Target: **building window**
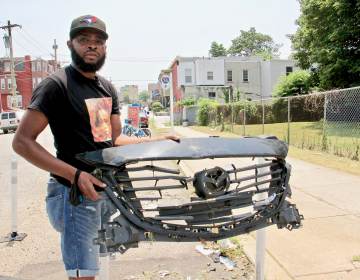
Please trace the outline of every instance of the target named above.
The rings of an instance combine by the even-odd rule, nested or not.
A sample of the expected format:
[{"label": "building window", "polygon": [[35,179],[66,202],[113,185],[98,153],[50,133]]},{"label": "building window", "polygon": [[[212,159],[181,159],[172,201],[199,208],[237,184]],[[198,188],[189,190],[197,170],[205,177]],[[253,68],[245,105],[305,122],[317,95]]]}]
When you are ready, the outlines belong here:
[{"label": "building window", "polygon": [[291,66],[286,66],[286,76],[293,72],[293,67]]},{"label": "building window", "polygon": [[37,71],[40,72],[41,72],[41,61],[38,61],[37,64]]},{"label": "building window", "polygon": [[23,71],[25,70],[25,66],[24,62],[20,61],[18,61],[16,62],[14,67],[15,71]]},{"label": "building window", "polygon": [[36,62],[32,62],[31,64],[31,68],[32,72],[35,72],[36,70]]},{"label": "building window", "polygon": [[191,69],[185,69],[185,83],[192,83],[192,73]]},{"label": "building window", "polygon": [[1,89],[4,90],[5,88],[5,79],[0,79]]},{"label": "building window", "polygon": [[10,62],[4,62],[4,72],[10,72]]},{"label": "building window", "polygon": [[215,99],[216,97],[216,92],[208,92],[208,98],[211,99]]},{"label": "building window", "polygon": [[12,87],[12,80],[11,79],[7,79],[8,90],[9,89],[13,88]]},{"label": "building window", "polygon": [[213,80],[213,72],[212,71],[208,71],[207,74],[207,80]]},{"label": "building window", "polygon": [[228,82],[232,82],[233,81],[232,76],[232,70],[228,70],[227,73],[227,80]]},{"label": "building window", "polygon": [[249,81],[248,74],[248,70],[243,70],[243,82],[246,83]]}]

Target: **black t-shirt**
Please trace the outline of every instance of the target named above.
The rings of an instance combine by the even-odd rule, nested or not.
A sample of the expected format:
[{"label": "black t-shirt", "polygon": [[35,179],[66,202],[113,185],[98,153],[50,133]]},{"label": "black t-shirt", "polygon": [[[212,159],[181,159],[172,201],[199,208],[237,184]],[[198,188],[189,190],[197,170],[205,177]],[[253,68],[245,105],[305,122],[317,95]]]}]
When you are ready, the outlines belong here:
[{"label": "black t-shirt", "polygon": [[[88,172],[94,171],[92,167],[76,159],[75,155],[79,153],[106,148],[113,146],[110,118],[111,114],[119,114],[119,108],[117,94],[115,88],[107,81],[104,78],[97,76],[95,80],[86,78],[71,65],[59,71],[65,71],[67,82],[60,82],[56,75],[48,77],[42,81],[34,91],[30,104],[27,108],[40,111],[47,117],[54,139],[57,157],[67,163],[81,170]],[[52,174],[52,176],[65,185],[69,186],[70,182],[63,178]]]}]

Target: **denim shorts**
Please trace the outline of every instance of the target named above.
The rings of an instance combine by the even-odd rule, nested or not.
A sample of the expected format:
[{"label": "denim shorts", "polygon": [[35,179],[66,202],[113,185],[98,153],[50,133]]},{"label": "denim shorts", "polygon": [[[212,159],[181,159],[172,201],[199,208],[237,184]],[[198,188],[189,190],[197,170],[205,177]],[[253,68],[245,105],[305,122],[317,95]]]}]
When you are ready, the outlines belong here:
[{"label": "denim shorts", "polygon": [[77,206],[71,205],[69,201],[69,188],[61,184],[53,178],[50,178],[48,185],[48,193],[46,199],[46,208],[50,222],[56,231],[60,232],[61,236],[61,248],[63,260],[68,277],[89,277],[97,275],[99,270],[99,246],[93,244],[94,238],[97,238],[98,232],[101,226],[101,217],[106,213],[108,200],[105,197],[105,193],[102,193],[102,198],[96,201],[92,201],[85,198],[83,202]]}]

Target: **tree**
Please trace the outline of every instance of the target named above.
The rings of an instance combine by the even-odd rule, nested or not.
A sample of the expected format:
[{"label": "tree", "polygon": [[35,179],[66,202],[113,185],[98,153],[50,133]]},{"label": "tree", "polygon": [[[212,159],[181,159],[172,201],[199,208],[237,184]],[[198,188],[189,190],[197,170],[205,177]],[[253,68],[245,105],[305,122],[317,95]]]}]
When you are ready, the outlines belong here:
[{"label": "tree", "polygon": [[304,94],[308,94],[310,90],[311,80],[311,74],[307,71],[303,70],[299,70],[292,73],[291,73],[287,76],[282,76],[279,80],[279,81],[275,87],[273,94],[274,97],[284,97]]},{"label": "tree", "polygon": [[226,48],[222,45],[224,44],[218,44],[217,42],[213,41],[211,44],[211,46],[209,52],[210,56],[213,57],[226,56]]},{"label": "tree", "polygon": [[294,51],[294,58],[297,59],[301,68],[306,69],[312,68],[318,78],[320,88],[326,89],[350,87],[360,84],[360,29],[359,25],[360,19],[360,2],[356,0],[300,0],[301,15],[297,21],[298,28],[295,34],[290,37]]},{"label": "tree", "polygon": [[280,44],[275,44],[271,36],[264,34],[256,32],[256,28],[252,27],[247,31],[241,30],[239,36],[232,40],[232,44],[228,51],[231,55],[242,56],[249,56],[256,55],[265,56],[268,58],[278,55],[278,51],[281,46]]},{"label": "tree", "polygon": [[148,92],[149,91],[144,90],[140,92],[139,95],[139,100],[143,101],[145,103],[149,100],[150,96]]}]

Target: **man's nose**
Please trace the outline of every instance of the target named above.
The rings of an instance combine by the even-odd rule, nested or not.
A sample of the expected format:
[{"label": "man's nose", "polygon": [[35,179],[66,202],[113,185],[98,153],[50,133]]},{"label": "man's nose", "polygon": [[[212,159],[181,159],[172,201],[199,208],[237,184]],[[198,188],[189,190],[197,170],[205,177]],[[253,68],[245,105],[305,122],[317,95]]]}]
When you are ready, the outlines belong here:
[{"label": "man's nose", "polygon": [[88,49],[95,50],[97,49],[97,45],[93,42],[92,42],[88,45]]}]

